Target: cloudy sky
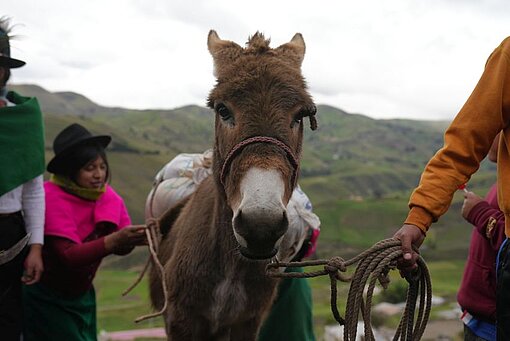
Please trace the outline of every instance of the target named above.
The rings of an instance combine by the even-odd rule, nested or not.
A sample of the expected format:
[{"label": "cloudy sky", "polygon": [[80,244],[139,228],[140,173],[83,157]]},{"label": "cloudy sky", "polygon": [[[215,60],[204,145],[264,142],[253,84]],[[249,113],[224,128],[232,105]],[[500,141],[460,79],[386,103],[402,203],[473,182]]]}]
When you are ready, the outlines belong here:
[{"label": "cloudy sky", "polygon": [[452,119],[471,92],[482,72],[486,59],[492,51],[510,32],[510,0],[372,0],[346,1],[260,0],[254,1],[216,0],[3,0],[0,14],[11,17],[17,39],[12,42],[12,56],[27,61],[26,67],[13,71],[12,83],[35,83],[51,91],[72,91],[80,93],[102,105],[135,108],[173,108],[189,104],[205,105],[205,99],[214,82],[211,58],[205,45],[209,29],[215,29],[221,38],[244,44],[249,36],[258,30],[270,37],[274,47],[289,41],[297,31],[303,34],[307,47],[303,70],[316,103],[331,105],[353,113],[361,113],[375,118]]}]

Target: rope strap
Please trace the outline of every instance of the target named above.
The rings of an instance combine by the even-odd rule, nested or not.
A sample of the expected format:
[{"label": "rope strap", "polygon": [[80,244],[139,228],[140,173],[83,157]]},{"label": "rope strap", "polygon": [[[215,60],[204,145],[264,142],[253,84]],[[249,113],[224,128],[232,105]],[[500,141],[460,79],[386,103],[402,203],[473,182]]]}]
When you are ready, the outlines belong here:
[{"label": "rope strap", "polygon": [[[371,325],[371,305],[374,290],[377,280],[385,290],[390,282],[388,274],[390,270],[396,269],[397,261],[402,255],[401,244],[400,240],[394,239],[387,239],[379,242],[360,254],[346,261],[339,257],[334,257],[329,260],[322,260],[281,263],[277,262],[268,264],[266,270],[267,276],[286,278],[306,278],[329,275],[331,285],[331,310],[335,319],[339,324],[344,326],[344,341],[356,341],[357,327],[360,313],[363,319],[365,328],[364,333],[365,340],[375,340]],[[424,261],[420,256],[417,262],[418,270],[411,275],[405,275],[409,285],[405,309],[393,340],[420,340],[423,334],[430,315],[432,290],[429,271]],[[337,281],[351,282],[346,306],[345,319],[340,316],[337,305]],[[290,267],[303,267],[323,265],[324,269],[319,271],[298,273],[286,272],[279,272],[277,268]],[[351,278],[344,274],[349,266],[356,263],[359,264]],[[415,319],[415,311],[418,298],[418,314]],[[366,287],[366,294],[364,299],[364,292]]]},{"label": "rope strap", "polygon": [[31,236],[31,232],[27,234],[20,240],[10,248],[6,250],[0,250],[0,265],[10,262],[13,259],[21,252],[28,243],[29,240]]}]

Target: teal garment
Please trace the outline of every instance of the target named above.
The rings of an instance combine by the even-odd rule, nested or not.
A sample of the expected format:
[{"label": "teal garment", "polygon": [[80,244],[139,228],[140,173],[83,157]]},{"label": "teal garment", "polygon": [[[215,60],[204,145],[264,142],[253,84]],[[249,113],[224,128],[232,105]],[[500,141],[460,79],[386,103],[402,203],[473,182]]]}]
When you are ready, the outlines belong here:
[{"label": "teal garment", "polygon": [[[313,329],[312,300],[311,289],[306,278],[284,278],[280,284],[277,297],[270,312],[259,333],[258,341],[285,341],[289,340],[296,341],[316,341]],[[303,268],[288,268],[285,272],[303,272]]]},{"label": "teal garment", "polygon": [[94,287],[78,297],[68,298],[64,297],[52,289],[39,283],[32,285],[23,285],[23,341],[58,341],[62,340],[77,341],[97,341],[96,312],[96,301]]},{"label": "teal garment", "polygon": [[15,106],[9,106],[0,108],[0,196],[8,192],[22,184],[44,173],[45,168],[44,141],[44,128],[42,114],[38,102],[36,98],[23,97],[14,92],[9,92],[7,95],[8,100],[16,104]]}]

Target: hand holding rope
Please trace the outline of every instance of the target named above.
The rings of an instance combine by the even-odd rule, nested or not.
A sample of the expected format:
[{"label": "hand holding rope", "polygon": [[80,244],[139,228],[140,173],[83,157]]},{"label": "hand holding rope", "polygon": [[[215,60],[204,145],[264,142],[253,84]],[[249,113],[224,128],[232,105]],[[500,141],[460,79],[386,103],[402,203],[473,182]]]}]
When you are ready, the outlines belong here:
[{"label": "hand holding rope", "polygon": [[[322,260],[282,263],[271,263],[267,265],[266,270],[267,275],[273,277],[298,278],[306,278],[329,275],[331,285],[331,310],[335,319],[339,324],[344,326],[344,341],[356,341],[358,318],[361,313],[365,326],[364,335],[366,340],[375,340],[371,326],[371,307],[373,292],[377,281],[386,289],[389,283],[389,271],[396,268],[396,262],[402,256],[401,243],[398,239],[386,239],[375,244],[370,248],[351,259],[346,261],[339,257],[334,257],[329,260]],[[393,340],[420,340],[423,334],[430,315],[432,291],[430,277],[427,266],[420,256],[417,263],[419,269],[414,273],[405,275],[409,285],[406,306]],[[340,316],[337,305],[337,281],[351,282],[346,306],[345,319]],[[276,271],[277,268],[288,267],[302,267],[324,265],[324,269],[312,272],[297,273]],[[344,274],[348,266],[359,263],[353,275],[350,279]],[[415,312],[419,295],[419,308],[417,317],[415,320]],[[365,301],[362,296],[368,281]]]}]

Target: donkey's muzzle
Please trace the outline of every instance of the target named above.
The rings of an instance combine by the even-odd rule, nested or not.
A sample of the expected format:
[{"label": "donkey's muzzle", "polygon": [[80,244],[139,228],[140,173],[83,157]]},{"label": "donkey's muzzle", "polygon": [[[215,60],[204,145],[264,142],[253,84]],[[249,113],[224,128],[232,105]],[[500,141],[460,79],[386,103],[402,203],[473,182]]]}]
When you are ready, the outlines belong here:
[{"label": "donkey's muzzle", "polygon": [[288,219],[285,209],[278,212],[269,212],[261,210],[252,212],[239,211],[237,215],[234,219],[234,229],[236,233],[236,237],[240,245],[241,254],[247,258],[254,259],[268,259],[273,257],[278,252],[278,248],[283,236],[288,228]]}]

